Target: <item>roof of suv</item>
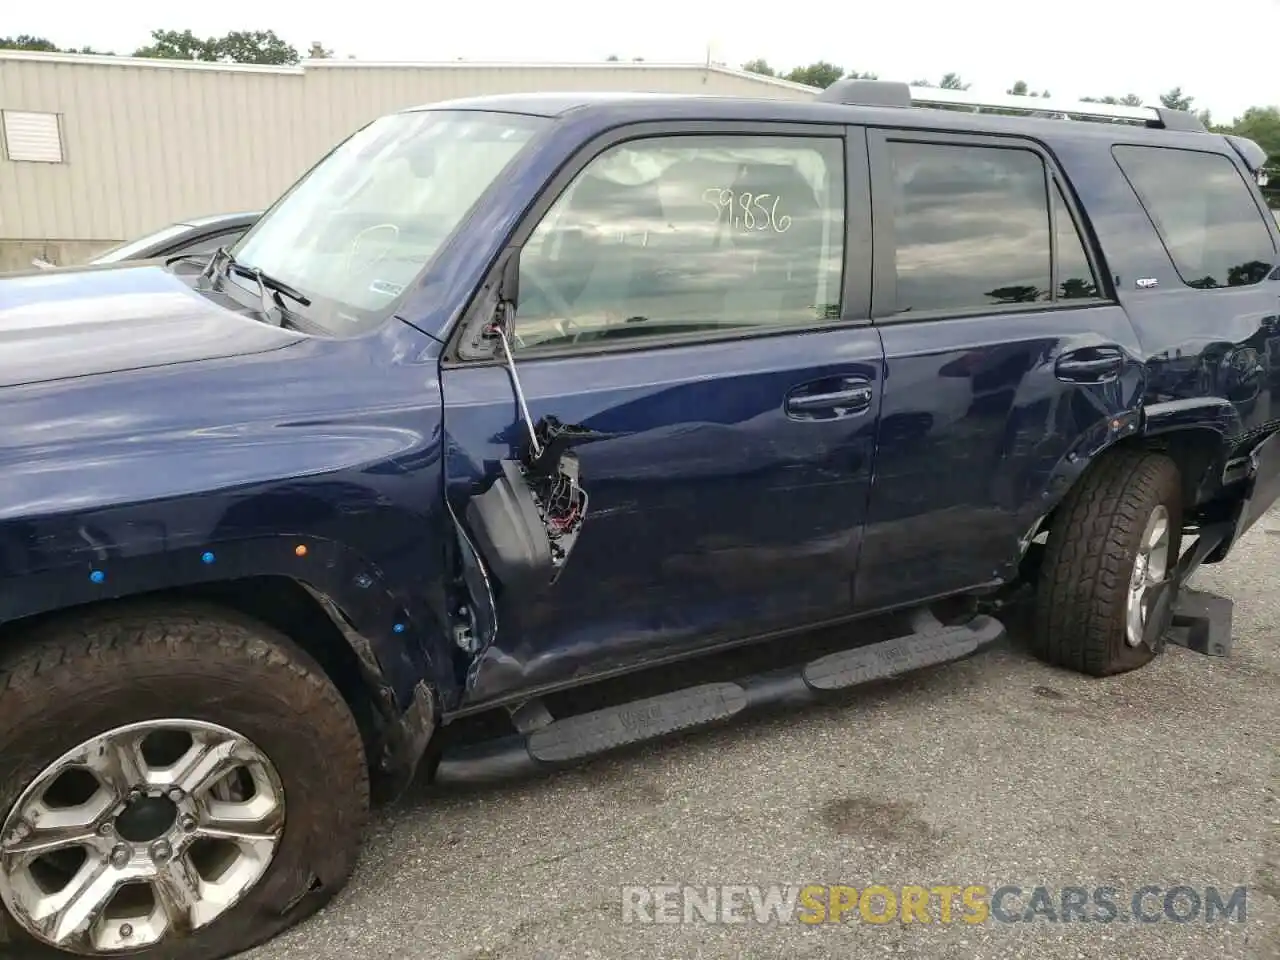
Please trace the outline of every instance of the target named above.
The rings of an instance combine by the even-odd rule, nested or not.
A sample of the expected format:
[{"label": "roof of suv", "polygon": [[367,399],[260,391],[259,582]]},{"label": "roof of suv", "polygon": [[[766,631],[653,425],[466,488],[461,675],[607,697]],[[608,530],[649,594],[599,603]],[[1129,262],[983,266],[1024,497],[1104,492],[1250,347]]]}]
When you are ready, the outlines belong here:
[{"label": "roof of suv", "polygon": [[[1047,138],[1083,136],[1115,140],[1153,139],[1168,143],[1171,137],[1204,136],[1205,130],[1150,127],[1138,122],[1073,122],[1054,117],[1029,115],[1015,116],[951,109],[937,109],[930,105],[890,106],[819,100],[789,100],[693,94],[670,94],[631,92],[548,92],[487,95],[421,105],[405,110],[480,110],[548,117],[595,114],[616,119],[620,109],[636,120],[745,120],[802,123],[855,123],[876,126],[905,126],[943,130],[1030,135]],[[1041,104],[1035,98],[1024,97],[1026,111]],[[1118,106],[1117,113],[1139,113],[1141,108]],[[1079,103],[1080,109],[1107,109],[1106,105]],[[906,84],[887,84],[907,91]]]}]

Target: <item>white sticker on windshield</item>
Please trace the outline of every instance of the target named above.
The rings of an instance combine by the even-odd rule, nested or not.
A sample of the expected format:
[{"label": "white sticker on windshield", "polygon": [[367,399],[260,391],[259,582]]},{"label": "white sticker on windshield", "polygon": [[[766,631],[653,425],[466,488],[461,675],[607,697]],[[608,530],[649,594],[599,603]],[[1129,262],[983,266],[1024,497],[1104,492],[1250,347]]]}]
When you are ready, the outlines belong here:
[{"label": "white sticker on windshield", "polygon": [[404,289],[404,285],[381,280],[376,280],[371,283],[369,288],[371,292],[390,297],[398,296]]}]

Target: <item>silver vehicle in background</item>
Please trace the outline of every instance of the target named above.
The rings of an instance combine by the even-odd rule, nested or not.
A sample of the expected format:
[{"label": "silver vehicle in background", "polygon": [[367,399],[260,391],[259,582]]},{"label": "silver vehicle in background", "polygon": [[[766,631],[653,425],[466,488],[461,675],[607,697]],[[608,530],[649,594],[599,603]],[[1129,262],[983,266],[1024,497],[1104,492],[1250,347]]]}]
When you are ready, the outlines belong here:
[{"label": "silver vehicle in background", "polygon": [[[254,211],[210,216],[172,224],[139,238],[125,242],[102,253],[88,261],[90,265],[104,265],[113,263],[185,256],[207,256],[223,246],[230,247],[260,218],[261,211]],[[31,263],[38,269],[52,269],[60,266],[36,257]]]}]

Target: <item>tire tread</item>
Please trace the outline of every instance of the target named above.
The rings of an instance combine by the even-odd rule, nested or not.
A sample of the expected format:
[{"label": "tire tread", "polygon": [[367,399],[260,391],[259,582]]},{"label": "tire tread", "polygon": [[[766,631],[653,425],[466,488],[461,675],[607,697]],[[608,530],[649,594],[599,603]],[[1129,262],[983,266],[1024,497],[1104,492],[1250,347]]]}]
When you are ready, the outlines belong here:
[{"label": "tire tread", "polygon": [[[106,612],[100,610],[46,624],[0,650],[0,717],[8,724],[17,716],[29,724],[51,696],[66,696],[80,678],[92,677],[102,666],[146,673],[193,673],[213,662],[229,663],[263,678],[257,688],[289,705],[295,716],[314,719],[315,736],[325,743],[325,776],[344,784],[345,802],[334,810],[335,821],[354,844],[348,852],[338,853],[328,862],[329,877],[324,891],[308,898],[305,885],[297,893],[311,908],[292,909],[278,915],[262,915],[247,929],[244,923],[218,921],[209,930],[217,936],[198,947],[195,940],[141,952],[138,957],[189,960],[212,960],[248,949],[270,939],[316,909],[344,883],[353,865],[369,812],[369,776],[363,741],[348,704],[317,662],[289,637],[238,612],[200,603],[126,603]],[[30,942],[22,934],[6,945],[0,929],[0,956],[11,957],[20,940],[26,944],[19,953],[24,958],[68,956]],[[287,883],[306,883],[308,878],[298,876]]]},{"label": "tire tread", "polygon": [[[1114,654],[1115,630],[1124,628],[1122,618],[1134,558],[1128,544],[1139,535],[1152,509],[1162,502],[1170,507],[1173,537],[1171,561],[1176,559],[1181,520],[1179,475],[1175,462],[1160,454],[1142,450],[1118,451],[1104,458],[1070,491],[1051,529],[1038,586],[1035,622],[1031,643],[1034,652],[1048,662],[1094,676],[1104,676],[1142,665],[1118,662]],[[1144,663],[1150,656],[1138,657]]]}]

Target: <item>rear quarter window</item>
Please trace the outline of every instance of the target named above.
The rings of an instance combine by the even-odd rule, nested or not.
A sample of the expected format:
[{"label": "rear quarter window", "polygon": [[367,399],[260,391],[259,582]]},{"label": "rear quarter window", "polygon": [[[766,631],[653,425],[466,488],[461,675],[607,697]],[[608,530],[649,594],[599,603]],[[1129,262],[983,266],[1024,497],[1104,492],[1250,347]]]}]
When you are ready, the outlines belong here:
[{"label": "rear quarter window", "polygon": [[1182,281],[1192,288],[1207,289],[1256,284],[1268,276],[1277,261],[1271,232],[1247,182],[1231,159],[1220,154],[1174,148],[1120,145],[1113,147],[1113,154],[1159,235]]}]

